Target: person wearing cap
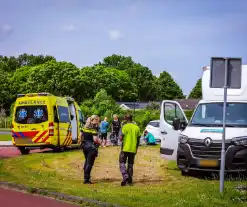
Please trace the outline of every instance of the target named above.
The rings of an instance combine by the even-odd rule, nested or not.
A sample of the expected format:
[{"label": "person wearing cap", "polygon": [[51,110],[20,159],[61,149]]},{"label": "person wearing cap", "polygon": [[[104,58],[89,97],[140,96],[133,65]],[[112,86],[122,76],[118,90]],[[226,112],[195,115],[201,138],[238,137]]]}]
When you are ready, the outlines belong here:
[{"label": "person wearing cap", "polygon": [[[123,179],[120,186],[124,186],[128,184],[132,184],[133,171],[133,167],[135,158],[140,141],[141,133],[140,134],[140,129],[132,120],[132,115],[128,114],[125,117],[126,122],[125,123],[122,127],[120,131],[120,139],[122,142],[121,151],[119,157],[120,172],[121,172]],[[126,161],[128,165],[126,170]]]},{"label": "person wearing cap", "polygon": [[156,145],[156,140],[152,133],[151,133],[146,130],[144,132],[144,140],[146,141],[147,145]]},{"label": "person wearing cap", "polygon": [[99,125],[98,122],[99,121],[98,116],[94,115],[88,118],[84,127],[82,130],[82,144],[81,146],[85,157],[84,170],[84,184],[92,184],[91,179],[91,171],[94,164],[95,160],[98,155],[98,148],[101,144],[101,141],[98,136],[98,132],[97,129]]}]

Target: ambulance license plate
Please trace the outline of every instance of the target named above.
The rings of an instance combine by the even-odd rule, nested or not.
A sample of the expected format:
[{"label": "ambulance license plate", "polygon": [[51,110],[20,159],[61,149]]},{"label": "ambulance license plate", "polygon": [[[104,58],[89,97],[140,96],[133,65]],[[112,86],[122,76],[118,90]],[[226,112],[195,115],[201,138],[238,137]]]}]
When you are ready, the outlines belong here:
[{"label": "ambulance license plate", "polygon": [[204,167],[217,167],[218,165],[218,160],[206,160],[202,159],[204,160],[199,160],[199,166]]}]

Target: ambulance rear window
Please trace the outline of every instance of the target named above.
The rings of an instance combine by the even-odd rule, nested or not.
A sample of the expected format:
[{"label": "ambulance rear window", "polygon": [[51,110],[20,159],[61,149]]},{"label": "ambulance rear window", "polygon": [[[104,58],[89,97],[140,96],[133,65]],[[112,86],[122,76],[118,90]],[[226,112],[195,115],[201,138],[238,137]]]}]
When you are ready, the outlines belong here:
[{"label": "ambulance rear window", "polygon": [[17,107],[15,117],[15,122],[21,124],[38,124],[44,122],[46,122],[48,119],[47,107],[45,106],[19,106],[21,107]]}]

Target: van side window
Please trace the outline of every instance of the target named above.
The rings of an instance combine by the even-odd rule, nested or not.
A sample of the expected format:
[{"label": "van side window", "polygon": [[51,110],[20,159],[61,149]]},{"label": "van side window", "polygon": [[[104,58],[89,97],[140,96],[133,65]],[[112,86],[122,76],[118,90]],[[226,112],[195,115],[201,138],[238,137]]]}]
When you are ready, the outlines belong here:
[{"label": "van side window", "polygon": [[65,123],[69,123],[70,121],[69,112],[68,107],[60,106],[56,107],[58,108],[59,120],[59,122]]},{"label": "van side window", "polygon": [[177,118],[181,120],[181,121],[185,121],[185,118],[182,112],[178,106],[174,103],[165,103],[164,106],[164,118],[166,122],[172,125],[174,118]]},{"label": "van side window", "polygon": [[79,120],[82,124],[84,120],[82,112],[79,110],[78,111],[79,116]]}]

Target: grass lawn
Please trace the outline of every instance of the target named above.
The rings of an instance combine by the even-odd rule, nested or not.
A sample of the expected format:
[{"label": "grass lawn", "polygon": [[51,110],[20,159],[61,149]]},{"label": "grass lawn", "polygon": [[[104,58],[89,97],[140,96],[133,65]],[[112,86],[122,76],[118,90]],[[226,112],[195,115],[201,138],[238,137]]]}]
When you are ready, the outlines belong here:
[{"label": "grass lawn", "polygon": [[0,134],[0,141],[11,141],[12,139],[12,135],[10,134]]},{"label": "grass lawn", "polygon": [[208,180],[191,177],[182,177],[180,172],[176,167],[175,163],[169,163],[159,157],[159,147],[139,147],[138,154],[135,161],[134,172],[134,186],[120,187],[121,178],[118,161],[119,148],[113,147],[101,148],[92,173],[92,180],[96,183],[93,185],[86,185],[82,184],[83,178],[82,166],[84,158],[80,150],[60,153],[39,153],[22,156],[15,158],[0,160],[0,176],[2,180],[14,182],[32,187],[38,187],[46,189],[75,195],[127,206],[139,206],[146,207],[150,206],[155,207],[162,206],[186,206],[190,207],[194,206],[198,207],[219,206],[246,206],[243,200],[247,198],[247,194],[236,191],[233,188],[239,184],[247,184],[247,182],[239,180],[235,181],[227,181],[225,185],[225,194],[220,197],[219,190],[219,180]]},{"label": "grass lawn", "polygon": [[6,131],[11,132],[11,129],[9,128],[0,128],[0,132],[5,132]]}]

